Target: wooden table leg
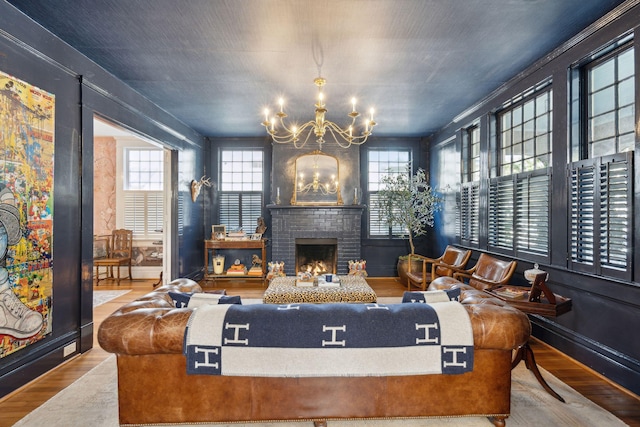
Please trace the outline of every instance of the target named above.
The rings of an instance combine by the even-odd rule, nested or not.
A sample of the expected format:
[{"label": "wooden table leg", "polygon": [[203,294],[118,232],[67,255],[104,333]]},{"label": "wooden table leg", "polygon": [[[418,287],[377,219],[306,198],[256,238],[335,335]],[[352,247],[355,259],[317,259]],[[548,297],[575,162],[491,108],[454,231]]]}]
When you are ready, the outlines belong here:
[{"label": "wooden table leg", "polygon": [[538,381],[547,392],[559,400],[564,403],[565,401],[561,396],[552,389],[544,379],[541,374],[536,364],[533,351],[527,342],[523,346],[519,347],[514,358],[512,362],[512,369],[516,367],[520,361],[525,360],[525,365],[534,375]]},{"label": "wooden table leg", "polygon": [[163,280],[163,271],[160,272],[159,280],[155,283],[153,285],[154,288],[162,284]]}]

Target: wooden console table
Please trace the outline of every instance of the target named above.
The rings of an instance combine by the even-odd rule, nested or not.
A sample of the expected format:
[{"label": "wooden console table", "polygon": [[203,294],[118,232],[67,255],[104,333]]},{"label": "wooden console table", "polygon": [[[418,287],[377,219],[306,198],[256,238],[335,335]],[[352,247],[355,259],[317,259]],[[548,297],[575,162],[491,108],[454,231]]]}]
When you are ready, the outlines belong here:
[{"label": "wooden console table", "polygon": [[[254,280],[259,280],[264,281],[266,274],[266,246],[265,248],[266,239],[258,240],[204,240],[204,276],[205,280],[231,279]],[[237,249],[241,250],[248,249],[261,249],[262,271],[262,276],[214,274],[209,268],[209,251],[212,252],[211,260],[215,255],[217,250],[223,250],[226,249]]]},{"label": "wooden console table", "polygon": [[[547,273],[537,275],[530,289],[525,293],[526,288],[507,285],[497,286],[484,291],[527,314],[536,314],[548,317],[555,317],[571,310],[571,299],[552,293],[546,285],[545,281]],[[523,359],[526,367],[532,372],[538,381],[547,392],[562,402],[566,401],[549,386],[542,376],[538,368],[535,360],[533,351],[527,342],[517,350],[512,363],[512,369],[516,367]],[[504,290],[509,289],[523,292],[520,298],[513,298],[505,297]]]}]

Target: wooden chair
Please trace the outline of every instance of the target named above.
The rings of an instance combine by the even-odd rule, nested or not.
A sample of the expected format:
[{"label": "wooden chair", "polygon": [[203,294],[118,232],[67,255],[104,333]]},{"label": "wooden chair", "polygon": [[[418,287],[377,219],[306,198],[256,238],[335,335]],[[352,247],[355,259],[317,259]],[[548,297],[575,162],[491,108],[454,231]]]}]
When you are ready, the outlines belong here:
[{"label": "wooden chair", "polygon": [[[409,265],[407,275],[407,289],[410,291],[413,285],[424,291],[430,282],[438,277],[445,276],[452,276],[455,269],[461,270],[464,269],[471,255],[471,251],[459,248],[449,245],[441,256],[437,258],[430,258],[419,255],[409,255]],[[422,269],[419,271],[412,271],[411,262],[412,259],[417,259],[422,261]]]},{"label": "wooden chair", "polygon": [[[117,284],[120,285],[121,279],[132,279],[132,244],[133,234],[131,230],[121,229],[112,230],[111,238],[108,246],[109,250],[109,255],[105,258],[94,259],[94,264],[96,271],[95,275],[96,279],[96,285],[99,285],[101,278],[100,268],[105,266],[104,278],[114,278],[113,272],[114,266],[117,271]],[[128,277],[122,277],[120,271],[123,266],[128,267]]]},{"label": "wooden chair", "polygon": [[[95,266],[96,261],[109,258],[109,249],[110,245],[111,235],[94,235],[93,244],[93,261]],[[96,280],[99,281],[100,279],[99,272],[96,268]],[[104,279],[108,277],[108,271],[103,272],[105,273],[100,273],[104,275]]]},{"label": "wooden chair", "polygon": [[513,275],[515,271],[517,263],[515,260],[509,261],[500,260],[484,253],[481,253],[475,266],[469,270],[453,272],[453,278],[462,281],[467,280],[469,285],[477,289],[482,290],[490,288],[499,285],[507,284]]}]

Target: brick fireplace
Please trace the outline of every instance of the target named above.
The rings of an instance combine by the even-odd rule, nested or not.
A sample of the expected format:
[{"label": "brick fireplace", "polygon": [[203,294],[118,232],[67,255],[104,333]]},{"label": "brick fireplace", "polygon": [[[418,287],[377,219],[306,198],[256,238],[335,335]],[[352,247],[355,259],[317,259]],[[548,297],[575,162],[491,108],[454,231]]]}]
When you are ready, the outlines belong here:
[{"label": "brick fireplace", "polygon": [[336,270],[337,274],[346,274],[348,270],[348,260],[361,259],[361,218],[364,206],[360,205],[338,206],[292,206],[271,205],[267,206],[271,213],[271,261],[284,261],[286,275],[294,275],[296,271],[296,239],[315,239],[324,240],[331,239],[336,241]]}]

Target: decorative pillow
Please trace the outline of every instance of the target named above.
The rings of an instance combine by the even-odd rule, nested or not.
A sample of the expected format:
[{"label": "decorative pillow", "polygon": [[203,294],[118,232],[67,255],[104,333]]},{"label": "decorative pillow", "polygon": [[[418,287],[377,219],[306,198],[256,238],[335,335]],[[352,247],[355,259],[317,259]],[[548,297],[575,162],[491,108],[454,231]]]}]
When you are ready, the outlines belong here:
[{"label": "decorative pillow", "polygon": [[242,304],[240,296],[229,296],[220,294],[202,293],[193,293],[167,292],[174,302],[174,303],[177,308],[185,308],[183,307],[194,308],[204,305],[217,304]]},{"label": "decorative pillow", "polygon": [[405,291],[403,295],[402,303],[433,303],[437,302],[460,301],[460,288],[455,289],[440,290],[420,292],[422,291],[413,292]]}]

